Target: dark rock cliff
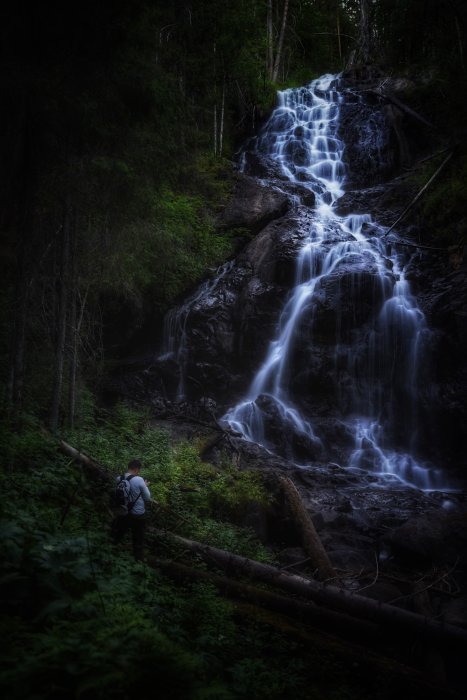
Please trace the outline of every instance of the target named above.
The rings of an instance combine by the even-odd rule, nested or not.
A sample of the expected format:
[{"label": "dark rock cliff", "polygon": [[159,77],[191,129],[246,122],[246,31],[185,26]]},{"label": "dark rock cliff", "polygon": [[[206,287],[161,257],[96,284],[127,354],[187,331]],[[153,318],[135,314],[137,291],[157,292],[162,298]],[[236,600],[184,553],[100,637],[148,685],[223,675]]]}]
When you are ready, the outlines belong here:
[{"label": "dark rock cliff", "polygon": [[[268,179],[268,185],[247,174],[239,175],[236,191],[219,221],[220,228],[245,229],[256,235],[239,254],[232,266],[218,281],[184,309],[183,322],[185,401],[209,400],[216,403],[218,414],[241,398],[265,354],[278,322],[279,312],[294,281],[296,252],[313,218],[312,204],[296,188],[289,199],[273,185],[275,181],[287,190],[271,163],[254,154],[245,154],[246,172]],[[467,417],[465,397],[467,392],[466,267],[462,260],[453,269],[448,253],[408,247],[410,281],[433,333],[430,351],[422,369],[424,380],[421,394],[419,443],[422,456],[462,472],[463,456],[467,447]],[[372,263],[363,253],[360,261],[352,260],[319,283],[314,309],[312,338],[306,310],[293,340],[293,372],[290,378],[291,397],[318,425],[332,459],[339,460],[349,448],[349,437],[338,419],[346,410],[346,371],[336,374],[335,346],[344,356],[346,345],[360,335],[363,355],[367,327],[380,311],[382,290]],[[401,173],[401,167],[418,157],[429,141],[417,117],[398,107],[393,100],[379,94],[375,83],[356,84],[344,81],[345,100],[341,107],[340,130],[346,144],[344,154],[348,172],[346,193],[339,203],[339,212],[369,212],[383,225],[390,225],[414,194],[414,188]],[[155,405],[174,400],[181,364],[157,350],[115,374],[109,386],[111,390]],[[393,416],[395,434],[403,441],[404,410]],[[417,243],[415,226],[398,227],[410,245]],[[399,391],[400,405],[404,405],[404,381],[398,381],[386,391]],[[391,83],[391,95],[397,94],[398,84]],[[273,427],[275,419],[271,412],[270,423]],[[357,285],[354,269],[359,269]],[[261,408],[267,412],[265,399]],[[294,203],[287,214],[289,201]]]}]

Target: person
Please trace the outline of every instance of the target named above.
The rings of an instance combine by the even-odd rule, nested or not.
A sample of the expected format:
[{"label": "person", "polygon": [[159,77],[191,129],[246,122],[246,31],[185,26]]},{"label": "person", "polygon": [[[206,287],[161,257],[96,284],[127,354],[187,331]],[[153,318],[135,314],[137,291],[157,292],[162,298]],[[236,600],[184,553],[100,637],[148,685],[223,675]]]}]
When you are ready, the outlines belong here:
[{"label": "person", "polygon": [[140,474],[142,466],[140,460],[134,459],[129,462],[124,478],[132,477],[129,479],[130,491],[130,500],[133,504],[129,513],[125,515],[117,515],[112,524],[111,533],[114,544],[119,544],[122,540],[128,530],[131,530],[133,553],[135,560],[139,561],[143,560],[144,538],[146,521],[145,520],[145,503],[151,499],[151,495],[148,487],[150,483],[142,478]]}]

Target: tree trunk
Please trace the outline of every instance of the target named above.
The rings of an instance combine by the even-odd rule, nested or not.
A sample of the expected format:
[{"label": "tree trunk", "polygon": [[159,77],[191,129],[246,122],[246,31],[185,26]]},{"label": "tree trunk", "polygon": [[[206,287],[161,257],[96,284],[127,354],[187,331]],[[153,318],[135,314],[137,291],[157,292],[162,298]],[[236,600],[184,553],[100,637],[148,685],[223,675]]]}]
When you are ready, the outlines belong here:
[{"label": "tree trunk", "polygon": [[71,281],[70,318],[70,331],[69,368],[68,391],[68,422],[70,429],[74,428],[75,411],[76,403],[76,385],[78,358],[78,340],[79,336],[77,312],[78,278],[77,274],[76,243],[76,229],[74,221],[71,230],[70,256]]},{"label": "tree trunk", "polygon": [[276,54],[272,76],[272,82],[276,82],[278,75],[281,62],[282,59],[283,47],[287,18],[289,4],[289,0],[285,0],[281,29]]},{"label": "tree trunk", "polygon": [[[29,282],[27,272],[25,259],[26,253],[23,249],[20,254],[21,258],[17,275],[15,309],[11,342],[10,357],[10,366],[7,393],[7,399],[11,415],[15,421],[20,415],[22,410],[23,388],[24,368],[26,341],[26,335],[27,315],[29,304]],[[24,247],[24,241],[21,246]]]},{"label": "tree trunk", "polygon": [[213,134],[213,142],[214,146],[213,147],[214,154],[216,157],[217,153],[217,104],[215,104],[214,107],[214,113]]},{"label": "tree trunk", "polygon": [[[342,664],[365,668],[370,673],[382,679],[390,678],[392,683],[396,679],[405,686],[409,695],[417,696],[429,691],[429,698],[434,692],[433,682],[425,679],[418,669],[410,666],[410,658],[401,661],[399,640],[388,649],[388,641],[377,627],[318,607],[313,604],[273,593],[197,569],[183,563],[164,560],[148,555],[145,560],[149,566],[158,570],[178,584],[184,585],[195,582],[210,583],[224,596],[235,600],[234,615],[275,630],[282,636],[297,640],[301,645],[318,646],[333,658],[337,657]],[[451,692],[445,682],[439,684],[439,698],[457,700],[460,696]],[[275,615],[265,614],[263,610],[274,611]]]},{"label": "tree trunk", "polygon": [[60,278],[59,287],[56,350],[55,351],[55,362],[52,397],[49,424],[52,434],[56,432],[58,428],[60,413],[60,406],[62,391],[67,324],[67,310],[69,291],[69,273],[71,228],[72,224],[71,219],[71,206],[69,200],[65,203],[64,221],[59,276]]},{"label": "tree trunk", "polygon": [[464,54],[463,45],[463,38],[458,17],[457,18],[457,14],[454,19],[455,23],[458,43],[459,55],[460,64],[463,72],[465,70]]},{"label": "tree trunk", "polygon": [[77,313],[76,304],[77,306],[76,295],[76,290],[72,288],[72,295],[70,313],[71,345],[70,349],[69,368],[68,403],[68,424],[70,429],[73,430],[75,417],[76,403],[76,382],[77,374],[78,352],[78,336],[76,327]]},{"label": "tree trunk", "polygon": [[111,472],[99,464],[85,453],[75,448],[61,439],[59,446],[62,452],[72,459],[83,464],[91,470],[101,477],[110,481],[112,477]]},{"label": "tree trunk", "polygon": [[[76,399],[76,388],[79,366],[79,349],[81,337],[81,331],[89,290],[89,285],[82,299],[80,295],[80,306],[79,317],[77,318],[76,329],[74,335],[74,339],[75,343],[72,369],[73,375],[73,403],[70,397],[70,411],[74,418]],[[74,427],[73,426],[70,422],[70,427]]]},{"label": "tree trunk", "polygon": [[273,12],[272,7],[272,0],[268,0],[267,15],[267,75],[271,81],[273,76],[274,60],[273,30],[273,25],[272,16]]},{"label": "tree trunk", "polygon": [[161,570],[169,576],[180,582],[184,580],[209,582],[216,587],[218,591],[227,596],[239,600],[243,600],[255,606],[260,606],[291,617],[327,632],[332,628],[335,633],[339,632],[348,639],[353,642],[370,639],[376,642],[380,641],[380,631],[376,625],[349,617],[344,614],[331,611],[318,606],[312,602],[286,596],[195,568],[190,565],[170,560],[162,560],[149,554],[145,560],[150,566]]},{"label": "tree trunk", "polygon": [[341,40],[340,23],[339,6],[339,2],[337,2],[336,9],[336,26],[338,41],[338,46],[339,60],[342,61],[342,49]]},{"label": "tree trunk", "polygon": [[370,0],[360,0],[360,12],[359,35],[359,57],[361,62],[365,64],[370,63],[371,57],[371,43],[370,20],[370,6],[369,4]]},{"label": "tree trunk", "polygon": [[218,153],[221,158],[222,156],[223,147],[224,125],[225,103],[225,76],[224,76],[222,92],[221,113],[220,119],[219,142],[219,148]]},{"label": "tree trunk", "polygon": [[216,57],[217,47],[215,41],[213,44],[213,54],[214,76],[214,99],[213,124],[213,148],[214,156],[217,155],[218,133],[217,101],[217,76],[216,63],[217,65]]},{"label": "tree trunk", "polygon": [[14,420],[18,419],[22,411],[23,397],[24,370],[26,353],[27,327],[32,280],[31,263],[31,250],[34,240],[34,204],[37,174],[36,164],[37,160],[35,136],[31,129],[31,121],[28,106],[20,110],[17,126],[17,133],[14,143],[13,169],[10,174],[12,183],[11,188],[12,194],[16,183],[19,191],[15,212],[19,228],[18,263],[15,290],[14,313],[12,321],[12,332],[10,340],[9,368],[6,397],[10,413]]}]

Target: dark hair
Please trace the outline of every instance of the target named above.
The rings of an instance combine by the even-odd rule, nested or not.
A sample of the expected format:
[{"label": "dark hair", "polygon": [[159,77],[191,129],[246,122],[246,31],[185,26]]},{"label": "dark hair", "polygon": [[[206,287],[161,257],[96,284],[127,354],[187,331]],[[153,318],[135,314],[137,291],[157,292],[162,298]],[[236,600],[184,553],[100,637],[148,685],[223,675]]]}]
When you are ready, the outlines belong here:
[{"label": "dark hair", "polygon": [[141,469],[142,465],[140,460],[136,459],[132,459],[128,464],[128,469],[134,470],[139,469]]}]

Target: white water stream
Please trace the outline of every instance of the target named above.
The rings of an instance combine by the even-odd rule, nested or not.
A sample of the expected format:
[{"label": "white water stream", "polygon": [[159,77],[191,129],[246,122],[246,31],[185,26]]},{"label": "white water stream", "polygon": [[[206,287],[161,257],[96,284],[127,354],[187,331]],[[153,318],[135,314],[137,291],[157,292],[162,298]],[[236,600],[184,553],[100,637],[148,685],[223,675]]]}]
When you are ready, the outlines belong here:
[{"label": "white water stream", "polygon": [[[440,470],[418,462],[413,453],[416,444],[418,423],[417,394],[420,361],[430,335],[424,316],[410,290],[401,253],[383,237],[385,229],[374,222],[369,214],[354,214],[342,217],[336,213],[336,203],[344,193],[346,171],[343,159],[344,144],[336,137],[341,99],[336,76],[326,75],[306,86],[279,92],[279,103],[256,141],[257,150],[277,163],[289,182],[310,189],[315,194],[315,212],[307,235],[297,256],[295,285],[280,315],[277,331],[244,399],[223,416],[222,421],[249,440],[273,449],[265,437],[265,418],[259,398],[266,396],[280,416],[285,430],[293,430],[316,443],[321,442],[311,421],[305,418],[290,397],[288,382],[294,368],[291,363],[291,348],[298,324],[302,322],[305,309],[307,322],[313,325],[313,306],[326,278],[348,265],[354,266],[355,288],[359,286],[359,276],[370,269],[376,280],[381,306],[362,343],[338,342],[333,350],[336,378],[342,370],[351,378],[350,386],[338,387],[342,406],[346,406],[342,419],[354,437],[355,446],[346,467],[353,470],[362,470],[426,490],[445,487]],[[397,441],[405,448],[394,449],[393,425],[401,422],[398,413],[403,410],[405,439]]]},{"label": "white water stream", "polygon": [[169,311],[164,320],[164,328],[162,353],[157,359],[162,360],[172,357],[178,366],[178,384],[176,392],[176,401],[182,401],[186,400],[186,368],[189,357],[186,334],[187,322],[190,314],[196,307],[197,303],[203,300],[213,292],[221,280],[232,268],[234,262],[230,261],[220,267],[214,276],[203,283],[186,299],[182,305]]}]

